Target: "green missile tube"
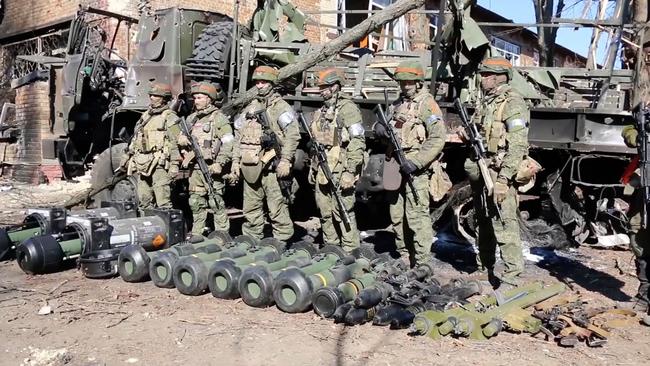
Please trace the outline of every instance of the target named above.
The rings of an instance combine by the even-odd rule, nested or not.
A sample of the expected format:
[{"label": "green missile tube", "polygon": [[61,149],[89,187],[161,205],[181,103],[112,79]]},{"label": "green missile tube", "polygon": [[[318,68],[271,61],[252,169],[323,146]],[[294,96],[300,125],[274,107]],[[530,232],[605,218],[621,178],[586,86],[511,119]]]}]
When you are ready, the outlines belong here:
[{"label": "green missile tube", "polygon": [[290,249],[283,253],[281,258],[277,261],[270,263],[255,262],[248,266],[242,266],[243,271],[239,279],[238,289],[242,299],[247,305],[254,307],[265,307],[273,305],[273,279],[284,269],[288,267],[303,267],[310,264],[312,259],[319,251],[311,244],[307,242],[299,242],[293,244]]},{"label": "green missile tube", "polygon": [[[167,252],[153,257],[149,265],[149,276],[156,287],[168,288],[174,288],[173,268],[177,261],[184,256],[180,256],[172,252]],[[237,237],[231,242],[224,244],[220,255],[241,256],[245,256],[248,250],[257,245],[257,240],[246,235],[242,235]],[[198,254],[197,252],[185,255]]]},{"label": "green missile tube", "polygon": [[275,240],[266,240],[262,239],[258,248],[251,248],[247,251],[242,253],[232,252],[227,250],[221,253],[209,254],[197,254],[182,258],[174,265],[173,272],[173,277],[175,285],[178,291],[186,295],[195,296],[204,293],[208,288],[208,279],[211,266],[218,260],[227,258],[242,261],[248,260],[247,256],[253,257],[254,262],[249,265],[259,264],[260,265],[277,261],[281,258],[281,254],[286,247],[286,243]]},{"label": "green missile tube", "polygon": [[315,263],[309,266],[301,268],[289,268],[279,275],[274,282],[274,288],[273,295],[278,308],[289,313],[303,312],[309,308],[314,291],[325,286],[336,286],[352,278],[357,277],[369,270],[371,258],[348,256],[343,258],[333,266],[326,263]]},{"label": "green missile tube", "polygon": [[[495,295],[490,295],[483,298],[470,304],[464,305],[463,308],[458,307],[444,311],[435,311],[431,310],[422,312],[416,315],[410,328],[413,333],[421,335],[426,335],[433,339],[437,339],[452,332],[455,327],[455,320],[463,314],[466,310],[475,311],[495,306],[499,303]],[[538,282],[534,282],[529,284],[508,290],[503,292],[502,296],[507,299],[523,293],[529,293],[539,291],[543,286]]]},{"label": "green missile tube", "polygon": [[[265,238],[260,242],[260,246],[256,252],[252,252],[248,255],[238,258],[231,258],[221,259],[212,263],[208,276],[208,286],[211,293],[215,298],[228,299],[233,299],[239,297],[239,290],[238,286],[243,267],[248,266],[256,262],[275,262],[281,258],[281,254],[286,247],[286,244],[273,238]],[[272,253],[274,248],[277,255],[272,258],[268,258],[266,253]]]},{"label": "green missile tube", "polygon": [[122,249],[118,258],[118,272],[122,279],[127,282],[140,282],[149,280],[149,266],[152,258],[163,253],[173,253],[172,256],[181,257],[201,252],[208,253],[221,251],[224,244],[232,241],[227,232],[212,232],[207,238],[201,237],[201,241],[179,243],[169,248],[153,252],[148,252],[140,245],[135,244],[126,246]]},{"label": "green missile tube", "polygon": [[325,318],[329,318],[333,316],[338,307],[353,300],[357,296],[360,291],[373,285],[378,279],[390,274],[396,274],[402,271],[400,267],[404,262],[400,260],[391,260],[389,256],[385,257],[381,256],[372,261],[372,269],[368,272],[342,283],[335,287],[331,286],[324,287],[316,290],[312,298],[312,303],[315,313]]}]

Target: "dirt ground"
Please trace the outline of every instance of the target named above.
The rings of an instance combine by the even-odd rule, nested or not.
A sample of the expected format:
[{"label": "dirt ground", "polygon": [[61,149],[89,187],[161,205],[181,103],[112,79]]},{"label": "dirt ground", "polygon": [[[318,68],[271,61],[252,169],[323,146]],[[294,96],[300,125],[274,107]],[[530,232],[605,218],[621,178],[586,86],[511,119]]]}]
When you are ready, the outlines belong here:
[{"label": "dirt ground", "polygon": [[[395,330],[369,325],[345,327],[320,318],[312,312],[301,314],[286,314],[276,308],[260,309],[250,308],[239,300],[218,300],[209,295],[189,298],[175,290],[158,288],[149,282],[134,284],[124,282],[119,278],[104,280],[85,279],[76,269],[42,276],[26,276],[13,261],[0,264],[0,365],[176,365],[447,365],[452,364],[509,365],[515,363],[534,365],[627,365],[646,364],[650,358],[650,328],[636,324],[613,330],[607,344],[599,348],[590,348],[583,344],[570,348],[563,348],[539,336],[503,333],[486,342],[449,338],[436,341],[423,337],[411,337],[406,330]],[[609,306],[630,300],[637,286],[631,253],[623,250],[600,250],[582,246],[576,250],[557,252],[536,248],[531,249],[526,277],[551,283],[561,280],[595,306]],[[43,186],[33,189],[0,183],[3,197],[2,224],[18,221],[24,207],[34,204],[57,194],[64,196],[83,186]],[[435,247],[439,278],[466,277],[473,261],[473,253],[469,247],[442,241]],[[380,236],[384,233],[368,232],[368,238]]]}]

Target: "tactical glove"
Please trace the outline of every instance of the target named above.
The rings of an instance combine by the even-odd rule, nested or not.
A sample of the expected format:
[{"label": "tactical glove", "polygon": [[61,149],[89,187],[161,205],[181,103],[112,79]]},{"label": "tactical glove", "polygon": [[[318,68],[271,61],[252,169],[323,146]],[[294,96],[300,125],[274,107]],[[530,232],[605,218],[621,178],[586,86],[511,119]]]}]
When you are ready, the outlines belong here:
[{"label": "tactical glove", "polygon": [[403,174],[408,175],[410,175],[414,173],[418,168],[411,160],[407,159],[400,165],[400,170]]},{"label": "tactical glove", "polygon": [[218,175],[221,174],[222,170],[222,168],[221,164],[217,163],[214,163],[209,166],[209,172],[214,175]]},{"label": "tactical glove", "polygon": [[289,176],[291,171],[291,164],[288,160],[284,159],[281,159],[276,168],[276,173],[279,179],[280,178],[285,178]]},{"label": "tactical glove", "polygon": [[186,135],[181,133],[181,135],[180,133],[177,140],[177,144],[180,146],[191,146],[191,142],[190,141]]},{"label": "tactical glove", "polygon": [[386,131],[386,127],[381,123],[377,122],[373,125],[373,131],[376,137],[381,138],[381,137],[386,138],[388,138],[389,135],[387,129]]},{"label": "tactical glove", "polygon": [[507,182],[503,182],[502,180],[497,180],[494,185],[494,199],[497,204],[501,204],[505,199],[509,189]]},{"label": "tactical glove", "polygon": [[340,187],[342,190],[346,190],[354,188],[355,184],[355,177],[352,173],[345,171],[347,172],[343,172],[340,181]]}]

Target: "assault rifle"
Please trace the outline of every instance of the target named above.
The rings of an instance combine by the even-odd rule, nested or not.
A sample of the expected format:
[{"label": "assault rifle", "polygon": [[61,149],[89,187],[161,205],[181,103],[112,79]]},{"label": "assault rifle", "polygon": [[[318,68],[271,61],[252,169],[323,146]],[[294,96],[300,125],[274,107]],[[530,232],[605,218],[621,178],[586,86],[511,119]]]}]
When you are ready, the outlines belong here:
[{"label": "assault rifle", "polygon": [[[485,206],[487,213],[487,199],[486,201],[485,196],[494,198],[494,183],[486,162],[486,148],[482,137],[475,123],[470,120],[466,109],[458,97],[454,102],[454,107],[458,110],[461,121],[466,134],[475,159],[479,168],[480,174],[486,190],[483,193],[483,203]],[[499,205],[495,202],[494,206],[496,210],[497,218],[504,224]]]},{"label": "assault rifle", "polygon": [[642,228],[648,228],[648,210],[650,203],[650,164],[649,147],[650,141],[648,137],[650,130],[648,123],[648,117],[650,114],[650,107],[641,107],[636,117],[636,126],[638,133],[637,146],[639,157],[640,183],[640,189],[642,190],[643,204],[643,208],[641,213],[642,217]]},{"label": "assault rifle", "polygon": [[192,150],[194,153],[197,164],[206,184],[206,188],[208,193],[208,199],[211,200],[215,208],[220,208],[218,203],[215,198],[216,194],[214,190],[214,183],[208,166],[203,155],[201,148],[196,140],[191,134],[191,130],[185,118],[180,118],[179,124],[181,128],[183,135],[184,133],[190,142]]},{"label": "assault rifle", "polygon": [[[401,146],[392,128],[389,123],[391,116],[386,116],[383,109],[381,105],[376,105],[378,117],[379,117],[378,122],[384,127],[387,132],[390,143],[392,145],[395,158],[401,167],[407,159],[406,159],[403,148]],[[412,174],[405,174],[403,173],[412,192],[414,197],[415,203],[418,204],[420,200],[417,191],[414,186]]]},{"label": "assault rifle", "polygon": [[298,112],[298,121],[307,134],[313,146],[318,162],[318,164],[325,175],[328,182],[328,187],[334,196],[346,229],[350,231],[350,218],[339,191],[339,186],[334,182],[334,178],[328,163],[326,152],[322,144],[315,140],[301,110]]},{"label": "assault rifle", "polygon": [[[276,155],[275,163],[277,163],[281,154],[281,146],[280,146],[276,135],[271,128],[266,109],[261,109],[251,112],[263,128],[263,133],[261,145],[263,149],[274,148]],[[278,182],[283,196],[290,202],[291,202],[293,179],[290,177],[287,179],[278,178]]]}]

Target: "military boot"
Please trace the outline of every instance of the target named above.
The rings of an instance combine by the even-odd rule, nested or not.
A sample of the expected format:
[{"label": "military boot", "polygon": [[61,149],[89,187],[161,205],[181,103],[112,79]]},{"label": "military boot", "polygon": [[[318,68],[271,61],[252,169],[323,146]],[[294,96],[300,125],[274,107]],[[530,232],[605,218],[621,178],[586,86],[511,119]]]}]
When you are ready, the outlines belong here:
[{"label": "military boot", "polygon": [[634,298],[635,304],[633,309],[637,311],[644,312],[648,312],[650,300],[648,296],[650,287],[649,278],[650,265],[649,267],[647,258],[637,258],[635,261],[636,267],[636,271],[639,282],[640,282],[636,297]]}]

